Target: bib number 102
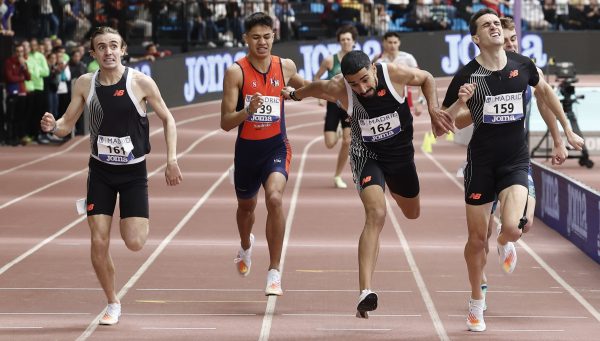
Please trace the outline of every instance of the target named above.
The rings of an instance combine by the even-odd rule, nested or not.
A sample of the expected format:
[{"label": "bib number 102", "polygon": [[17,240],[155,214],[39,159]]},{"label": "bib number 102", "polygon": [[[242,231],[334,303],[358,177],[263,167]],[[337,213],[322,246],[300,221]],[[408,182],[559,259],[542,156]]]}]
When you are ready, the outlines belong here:
[{"label": "bib number 102", "polygon": [[514,104],[512,103],[503,103],[499,104],[494,104],[493,106],[496,113],[497,114],[508,114],[513,113],[514,109]]},{"label": "bib number 102", "polygon": [[375,134],[382,133],[391,129],[391,125],[390,122],[386,122],[384,123],[379,124],[376,126],[371,126],[370,128],[373,134]]}]

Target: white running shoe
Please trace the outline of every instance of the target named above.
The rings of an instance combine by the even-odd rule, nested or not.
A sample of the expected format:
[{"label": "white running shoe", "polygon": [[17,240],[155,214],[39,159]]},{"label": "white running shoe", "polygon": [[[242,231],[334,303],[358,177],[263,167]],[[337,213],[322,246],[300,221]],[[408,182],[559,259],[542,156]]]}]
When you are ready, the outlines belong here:
[{"label": "white running shoe", "polygon": [[342,176],[335,176],[334,179],[334,185],[336,188],[345,189],[347,188],[347,184],[345,183],[341,177]]},{"label": "white running shoe", "polygon": [[234,263],[240,275],[245,277],[249,275],[251,267],[251,260],[252,250],[254,242],[254,236],[251,232],[250,237],[250,247],[246,250],[240,247],[237,256],[234,260]]},{"label": "white running shoe", "polygon": [[357,309],[356,317],[361,318],[368,319],[369,317],[368,312],[376,310],[378,303],[378,295],[374,292],[369,289],[363,289],[360,294],[358,302]]},{"label": "white running shoe", "polygon": [[499,256],[499,261],[504,272],[508,274],[512,273],[516,267],[517,261],[517,255],[515,247],[513,242],[508,242],[503,246],[498,244],[497,248]]},{"label": "white running shoe", "polygon": [[266,286],[265,293],[266,296],[273,295],[280,296],[283,294],[281,286],[281,275],[278,269],[270,269],[268,272],[267,278],[267,282]]},{"label": "white running shoe", "polygon": [[467,327],[469,331],[479,332],[487,330],[486,329],[483,313],[483,308],[484,300],[477,300],[469,299],[469,312],[466,321]]},{"label": "white running shoe", "polygon": [[481,289],[483,297],[483,311],[486,311],[487,309],[487,303],[486,299],[487,289],[487,283],[483,283],[482,285],[481,283]]},{"label": "white running shoe", "polygon": [[117,303],[112,303],[107,306],[105,313],[101,319],[99,320],[99,324],[102,325],[114,325],[118,323],[120,315],[121,315],[121,304]]}]

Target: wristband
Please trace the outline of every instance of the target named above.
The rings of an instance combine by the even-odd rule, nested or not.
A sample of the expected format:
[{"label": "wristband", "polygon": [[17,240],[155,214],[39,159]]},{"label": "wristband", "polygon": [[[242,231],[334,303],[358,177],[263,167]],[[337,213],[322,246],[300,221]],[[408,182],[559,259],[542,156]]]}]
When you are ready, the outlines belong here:
[{"label": "wristband", "polygon": [[251,116],[253,114],[251,113],[250,112],[249,106],[250,105],[246,106],[245,111],[247,116]]},{"label": "wristband", "polygon": [[298,99],[295,94],[295,89],[293,92],[292,90],[289,94],[290,98],[295,101],[300,101],[303,99]]}]

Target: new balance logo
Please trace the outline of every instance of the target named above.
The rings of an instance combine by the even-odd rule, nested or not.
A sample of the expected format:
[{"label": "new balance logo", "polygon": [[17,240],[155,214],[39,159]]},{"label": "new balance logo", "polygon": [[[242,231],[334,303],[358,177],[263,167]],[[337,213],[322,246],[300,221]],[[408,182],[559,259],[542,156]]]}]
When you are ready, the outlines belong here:
[{"label": "new balance logo", "polygon": [[124,95],[125,91],[126,90],[116,90],[114,94],[112,95],[115,96],[119,97]]},{"label": "new balance logo", "polygon": [[480,193],[472,193],[469,195],[469,199],[478,200],[480,199],[482,194]]},{"label": "new balance logo", "polygon": [[371,181],[372,177],[370,176],[366,176],[366,177],[362,179],[361,184],[361,186],[363,186],[367,183]]},{"label": "new balance logo", "polygon": [[519,75],[519,71],[517,70],[512,70],[511,72],[510,70],[509,77],[509,78],[513,78],[518,76]]}]

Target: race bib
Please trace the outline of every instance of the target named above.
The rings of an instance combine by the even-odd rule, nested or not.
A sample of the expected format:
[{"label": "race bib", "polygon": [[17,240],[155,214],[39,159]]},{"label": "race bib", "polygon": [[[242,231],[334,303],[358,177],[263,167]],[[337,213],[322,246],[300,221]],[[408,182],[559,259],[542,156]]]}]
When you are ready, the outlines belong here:
[{"label": "race bib", "polygon": [[125,164],[134,159],[132,152],[134,147],[129,136],[118,138],[120,137],[105,136],[99,135],[97,140],[98,156],[101,161],[113,163],[120,163]]},{"label": "race bib", "polygon": [[361,128],[361,134],[364,142],[376,142],[388,139],[396,135],[402,131],[400,123],[399,115],[395,110],[395,112],[375,118],[367,119],[360,119],[359,124]]},{"label": "race bib", "polygon": [[483,123],[494,124],[500,124],[509,123],[520,120],[524,117],[523,102],[523,93],[510,93],[494,96],[486,96],[483,111]]},{"label": "race bib", "polygon": [[[281,104],[280,97],[270,96],[262,96],[263,103],[253,115],[247,118],[247,121],[261,123],[273,123],[279,121],[281,116]],[[245,107],[248,106],[252,97],[251,95],[246,95],[245,100]]]}]

